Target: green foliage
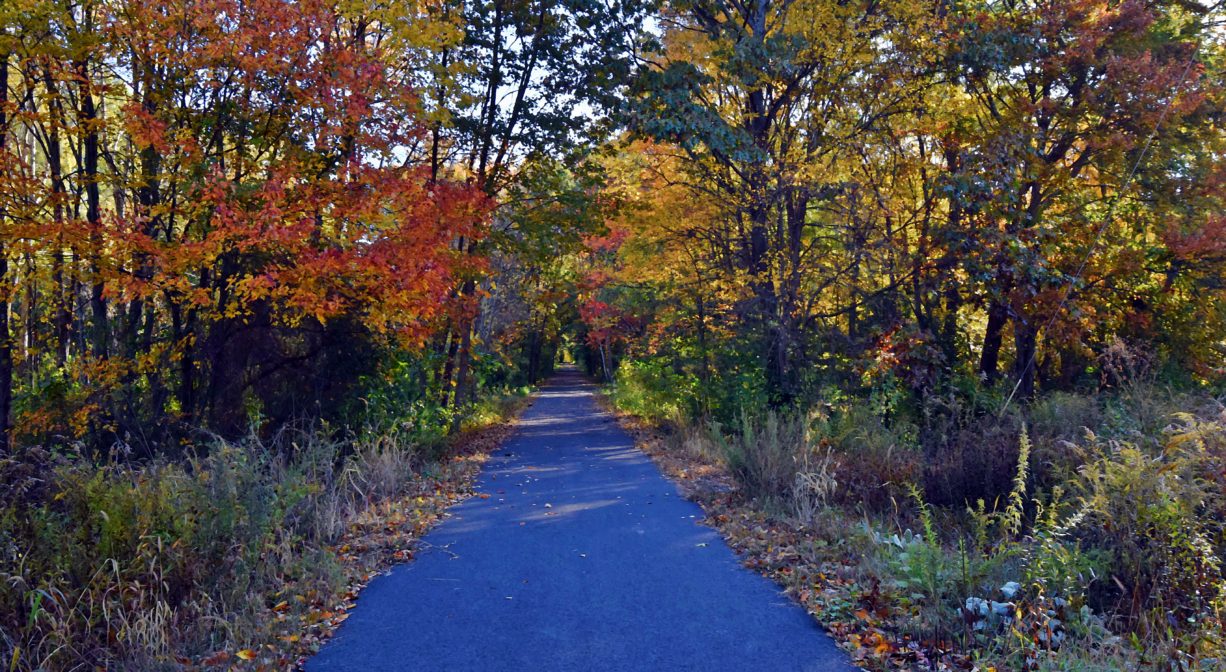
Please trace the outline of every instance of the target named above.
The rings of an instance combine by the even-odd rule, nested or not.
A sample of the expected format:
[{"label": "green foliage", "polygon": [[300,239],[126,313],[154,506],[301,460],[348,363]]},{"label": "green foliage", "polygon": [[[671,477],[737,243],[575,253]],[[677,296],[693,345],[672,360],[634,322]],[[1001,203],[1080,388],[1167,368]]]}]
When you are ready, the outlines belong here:
[{"label": "green foliage", "polygon": [[484,427],[501,422],[514,415],[517,410],[527,401],[533,389],[528,386],[520,386],[497,391],[492,391],[476,402],[470,407],[461,425],[462,429],[469,430]]},{"label": "green foliage", "polygon": [[442,403],[443,394],[438,385],[428,384],[430,372],[439,368],[439,357],[431,352],[419,356],[401,352],[389,353],[379,373],[363,377],[358,394],[348,405],[343,417],[349,425],[372,435],[394,433],[415,444],[436,445],[445,438],[457,416],[457,410]]},{"label": "green foliage", "polygon": [[691,417],[693,401],[696,397],[697,379],[692,376],[677,373],[662,359],[625,361],[619,366],[611,392],[611,397],[616,408],[640,417],[658,421],[666,420],[675,421]]},{"label": "green foliage", "polygon": [[1031,449],[1031,443],[1024,424],[1020,434],[1017,468],[1013,483],[1013,487],[1008,496],[1006,507],[1001,514],[1002,528],[1003,533],[1009,537],[1015,537],[1022,531],[1023,517],[1025,513],[1027,482]]},{"label": "green foliage", "polygon": [[930,602],[936,604],[948,597],[948,585],[952,577],[952,566],[944,562],[941,540],[937,532],[931,508],[925,501],[918,487],[911,485],[908,491],[918,513],[921,533],[918,537],[912,537],[912,541],[896,558],[905,577],[895,582],[897,586],[910,592],[909,597],[914,600]]},{"label": "green foliage", "polygon": [[431,451],[441,448],[457,429],[486,425],[506,417],[513,406],[528,394],[530,388],[522,383],[518,367],[492,356],[480,358],[474,366],[473,379],[480,393],[476,399],[462,407],[444,403],[441,382],[433,377],[441,367],[441,357],[432,352],[414,353],[398,351],[388,354],[378,374],[362,377],[359,393],[340,416],[342,420],[365,436],[376,437],[395,436],[397,441]]},{"label": "green foliage", "polygon": [[1038,511],[1022,569],[1023,589],[1028,591],[1038,603],[1059,598],[1078,610],[1086,605],[1086,594],[1097,576],[1102,575],[1108,566],[1101,549],[1085,550],[1073,531],[1085,522],[1086,509],[1078,509],[1070,513],[1062,500],[1063,492],[1058,487],[1045,507],[1037,502]]}]

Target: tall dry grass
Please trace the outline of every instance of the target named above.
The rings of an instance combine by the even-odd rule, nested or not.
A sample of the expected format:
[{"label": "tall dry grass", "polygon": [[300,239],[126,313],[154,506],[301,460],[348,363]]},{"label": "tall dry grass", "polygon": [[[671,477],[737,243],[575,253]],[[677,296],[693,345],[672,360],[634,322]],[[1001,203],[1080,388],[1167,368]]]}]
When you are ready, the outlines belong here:
[{"label": "tall dry grass", "polygon": [[189,458],[134,464],[115,459],[100,465],[82,457],[35,450],[0,461],[0,655],[9,670],[175,669],[184,661],[199,661],[218,651],[231,652],[272,637],[270,623],[301,614],[313,604],[333,604],[347,585],[336,540],[382,503],[433,489],[432,481],[441,471],[420,448],[394,435],[377,435],[341,441],[315,431],[288,431],[269,441],[252,436],[236,443],[212,439]]}]

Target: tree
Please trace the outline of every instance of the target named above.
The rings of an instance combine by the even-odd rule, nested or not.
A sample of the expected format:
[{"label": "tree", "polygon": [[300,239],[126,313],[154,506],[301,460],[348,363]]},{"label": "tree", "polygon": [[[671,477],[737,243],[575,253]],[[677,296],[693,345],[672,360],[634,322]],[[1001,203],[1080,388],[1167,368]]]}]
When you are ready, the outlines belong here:
[{"label": "tree", "polygon": [[[432,142],[433,163],[450,165],[474,182],[493,202],[504,202],[517,183],[540,163],[559,162],[563,168],[578,169],[588,151],[610,127],[604,116],[616,107],[645,4],[637,0],[542,2],[538,0],[483,0],[445,5],[438,14],[461,17],[466,33],[459,47],[439,53],[438,70],[452,63],[463,64],[460,74],[437,77],[433,88],[436,105],[443,109],[454,131],[448,142]],[[470,399],[469,369],[471,365],[473,327],[479,320],[480,278],[475,276],[464,279],[455,292],[459,306],[454,314],[442,376],[454,391],[454,402],[460,406]],[[482,255],[487,251],[467,237],[458,236],[456,246],[467,253]]]},{"label": "tree", "polygon": [[[663,49],[639,73],[636,115],[640,134],[678,145],[692,160],[690,183],[726,204],[717,247],[728,250],[724,265],[746,289],[738,313],[756,334],[766,386],[782,404],[798,394],[798,372],[805,367],[807,345],[801,338],[821,313],[808,298],[840,283],[847,272],[855,274],[857,250],[865,245],[850,225],[830,218],[830,205],[849,194],[845,160],[865,138],[888,131],[887,120],[912,108],[925,80],[907,80],[916,71],[901,47],[929,20],[922,7],[897,3],[762,2],[752,3],[676,2],[667,10]],[[850,264],[826,266],[826,257],[837,249],[853,258]]]},{"label": "tree", "polygon": [[148,3],[134,0],[104,4],[47,1],[3,18],[6,30],[20,23],[21,38],[2,45],[22,66],[20,81],[3,89],[20,103],[13,123],[35,143],[20,147],[4,182],[5,249],[21,254],[19,322],[26,335],[21,360],[29,381],[21,387],[21,426],[31,435],[92,433],[102,443],[144,439],[151,446],[200,424],[228,433],[244,431],[256,412],[282,422],[305,406],[345,394],[365,365],[339,374],[315,363],[355,357],[383,342],[416,349],[437,328],[458,273],[480,263],[451,248],[455,236],[476,237],[489,205],[479,188],[432,174],[418,150],[429,135],[412,71],[399,67],[442,38],[405,39],[398,15],[377,8],[369,15],[326,2]]},{"label": "tree", "polygon": [[[1023,6],[1010,3],[968,8],[955,24],[961,39],[954,46],[955,75],[973,104],[968,121],[974,143],[964,147],[963,171],[980,174],[996,198],[979,212],[978,248],[984,256],[972,256],[966,266],[969,277],[985,279],[987,318],[979,369],[990,383],[998,378],[1004,327],[1013,323],[1014,371],[1022,397],[1033,395],[1039,330],[1060,307],[1062,287],[1087,280],[1077,276],[1079,260],[1096,253],[1100,230],[1116,236],[1118,223],[1102,219],[1116,215],[1115,202],[1132,197],[1132,167],[1143,159],[1151,141],[1160,142],[1203,98],[1195,56],[1199,22],[1184,22],[1184,5],[1066,1]],[[1096,261],[1090,272],[1103,266]]]}]

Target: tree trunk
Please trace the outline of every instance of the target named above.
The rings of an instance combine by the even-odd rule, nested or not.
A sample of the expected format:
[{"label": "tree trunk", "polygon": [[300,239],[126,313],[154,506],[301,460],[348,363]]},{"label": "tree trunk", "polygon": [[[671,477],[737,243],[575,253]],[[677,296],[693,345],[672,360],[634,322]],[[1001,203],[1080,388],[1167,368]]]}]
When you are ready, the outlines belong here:
[{"label": "tree trunk", "polygon": [[710,415],[710,400],[711,372],[705,310],[706,312],[705,302],[700,294],[696,299],[696,305],[698,317],[697,334],[699,347],[700,363],[701,397],[704,415]]},{"label": "tree trunk", "polygon": [[85,129],[83,159],[83,178],[87,201],[86,218],[89,232],[90,252],[90,272],[92,279],[90,290],[90,303],[93,323],[91,331],[93,355],[105,359],[108,355],[109,328],[106,302],[103,294],[104,284],[102,276],[101,261],[103,254],[103,244],[98,170],[99,152],[99,135],[96,121],[98,117],[87,63],[83,60],[78,62],[77,69],[80,80],[80,104],[79,113],[80,125]]},{"label": "tree trunk", "polygon": [[38,341],[39,335],[36,325],[40,318],[39,311],[41,296],[37,282],[32,280],[38,275],[33,255],[27,248],[21,257],[21,276],[16,283],[18,287],[24,286],[24,298],[20,303],[22,338],[22,368],[21,373],[32,387],[36,384],[39,370],[36,353],[41,351],[41,345]]},{"label": "tree trunk", "polygon": [[[746,212],[750,223],[749,244],[746,257],[746,264],[753,296],[754,308],[751,312],[762,339],[762,353],[767,389],[772,392],[772,403],[786,404],[790,387],[787,382],[786,342],[779,323],[779,300],[769,266],[769,208],[765,201],[765,186],[760,167],[755,167],[750,171],[757,177],[751,177],[748,187],[754,201]],[[749,125],[752,131],[761,134],[765,143],[766,128],[759,128],[754,124]],[[760,101],[750,109],[765,104]]]},{"label": "tree trunk", "polygon": [[1088,361],[1071,347],[1061,349],[1059,356],[1059,373],[1056,383],[1062,390],[1070,390],[1074,388],[1079,380],[1085,373],[1088,367]]},{"label": "tree trunk", "polygon": [[944,317],[941,330],[940,345],[945,363],[949,370],[953,370],[958,361],[958,349],[957,345],[958,333],[958,313],[963,302],[957,285],[948,274],[942,279],[945,286]]},{"label": "tree trunk", "polygon": [[190,309],[184,310],[181,304],[172,297],[167,297],[172,323],[172,338],[179,348],[179,378],[176,393],[176,399],[180,408],[180,421],[189,425],[195,417],[195,357],[194,338],[192,333],[195,319],[194,311]]},{"label": "tree trunk", "polygon": [[[463,310],[459,321],[457,334],[459,342],[456,350],[453,407],[460,408],[469,401],[469,380],[471,364],[472,334],[480,302],[475,293],[477,288],[476,281],[470,278],[464,282],[457,297],[461,304],[468,300],[476,302],[470,315],[468,310]],[[467,249],[472,253],[472,246]]]},{"label": "tree trunk", "polygon": [[1016,357],[1014,363],[1014,374],[1018,380],[1017,387],[1017,396],[1023,400],[1031,400],[1035,393],[1036,352],[1037,344],[1037,328],[1024,319],[1014,319],[1014,333]]},{"label": "tree trunk", "polygon": [[[940,286],[944,286],[944,316],[941,331],[940,345],[948,371],[953,372],[959,359],[958,346],[958,313],[962,305],[962,297],[958,283],[955,281],[952,262],[940,270],[937,281]],[[948,240],[956,240],[963,228],[963,204],[956,192],[948,198],[948,213],[945,225],[944,237]],[[944,142],[945,163],[950,174],[959,174],[962,169],[961,156],[956,146],[951,142]]]},{"label": "tree trunk", "polygon": [[[160,217],[156,212],[161,199],[159,179],[161,166],[161,156],[153,146],[147,146],[139,152],[139,160],[141,177],[137,192],[140,215],[146,220],[143,232],[146,236],[154,237],[160,226]],[[128,345],[128,357],[134,360],[142,347],[141,330],[142,324],[152,325],[152,320],[146,318],[144,301],[138,297],[130,303],[126,338]],[[156,112],[157,106],[153,93],[153,73],[147,69],[141,73],[141,104],[145,113],[152,115]],[[139,280],[147,281],[153,276],[147,255],[139,253],[133,263]],[[146,329],[145,341],[152,337]]]},{"label": "tree trunk", "polygon": [[[12,284],[8,273],[7,240],[0,244],[0,454],[8,454],[12,451],[11,436],[12,381],[13,377],[12,345],[9,324],[9,290]],[[7,113],[9,78],[9,53],[0,54],[0,157],[7,157],[8,122]],[[0,205],[0,230],[4,226],[7,213]]]},{"label": "tree trunk", "polygon": [[999,379],[999,358],[1003,340],[1003,330],[1008,320],[1008,306],[1001,301],[993,299],[990,304],[988,312],[988,320],[980,360],[980,373],[988,385],[994,384]]},{"label": "tree trunk", "polygon": [[611,372],[608,363],[608,359],[606,355],[606,350],[605,343],[602,341],[599,346],[599,350],[602,374],[604,382],[611,382],[612,378]]},{"label": "tree trunk", "polygon": [[528,356],[528,364],[527,371],[529,384],[535,385],[539,376],[541,348],[541,334],[534,324],[529,333]]},{"label": "tree trunk", "polygon": [[69,331],[71,316],[65,285],[66,281],[65,268],[68,262],[68,256],[65,250],[66,241],[64,236],[66,191],[63,172],[60,130],[64,125],[63,103],[58,99],[58,86],[53,76],[50,63],[46,63],[43,72],[43,82],[50,99],[48,108],[51,119],[46,148],[51,190],[53,219],[55,230],[55,250],[53,255],[52,280],[54,299],[52,303],[55,340],[55,364],[62,368],[66,362],[69,344]]},{"label": "tree trunk", "polygon": [[471,320],[466,320],[462,327],[456,365],[456,381],[454,403],[455,408],[460,409],[471,400],[470,387],[469,383],[472,353],[472,340],[473,324]]},{"label": "tree trunk", "polygon": [[459,346],[459,339],[455,329],[451,328],[447,342],[445,359],[439,380],[441,388],[440,405],[444,408],[449,407],[454,387],[453,377]]}]

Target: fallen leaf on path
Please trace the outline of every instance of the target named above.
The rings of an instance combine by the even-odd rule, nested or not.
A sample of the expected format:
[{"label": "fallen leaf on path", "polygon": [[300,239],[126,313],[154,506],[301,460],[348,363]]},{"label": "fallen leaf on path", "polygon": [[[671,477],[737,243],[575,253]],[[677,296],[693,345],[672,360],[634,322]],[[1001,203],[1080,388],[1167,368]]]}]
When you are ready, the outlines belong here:
[{"label": "fallen leaf on path", "polygon": [[225,651],[219,651],[206,657],[201,661],[203,665],[209,666],[220,665],[228,661],[231,657],[229,653]]}]

